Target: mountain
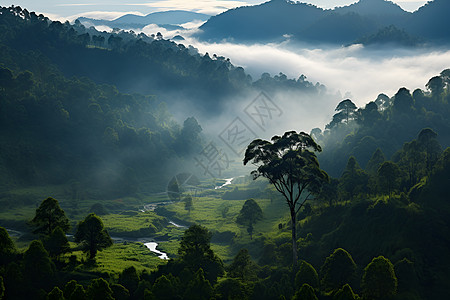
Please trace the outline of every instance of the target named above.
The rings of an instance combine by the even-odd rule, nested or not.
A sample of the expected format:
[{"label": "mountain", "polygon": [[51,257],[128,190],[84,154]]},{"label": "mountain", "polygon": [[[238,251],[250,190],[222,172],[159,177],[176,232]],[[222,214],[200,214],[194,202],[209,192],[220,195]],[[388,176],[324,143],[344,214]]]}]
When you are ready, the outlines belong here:
[{"label": "mountain", "polygon": [[382,0],[362,0],[350,5],[342,7],[338,7],[333,10],[338,13],[343,14],[351,12],[363,15],[388,16],[386,15],[393,16],[402,16],[410,14],[402,9],[400,6],[390,1]]},{"label": "mountain", "polygon": [[173,11],[156,12],[143,16],[128,14],[111,21],[105,20],[100,20],[82,17],[78,18],[81,23],[90,26],[92,25],[97,26],[101,25],[108,26],[112,28],[130,29],[131,28],[142,28],[150,24],[165,25],[179,25],[195,21],[207,21],[211,16],[205,14],[179,10],[175,10]]},{"label": "mountain", "polygon": [[200,27],[201,31],[196,35],[200,40],[215,41],[227,40],[241,42],[268,42],[284,40],[288,36],[297,41],[312,43],[333,44],[344,45],[378,33],[379,31],[392,25],[400,30],[404,30],[406,34],[429,42],[446,43],[450,34],[450,20],[447,15],[450,10],[450,1],[438,0],[430,2],[414,13],[407,12],[395,3],[385,0],[361,0],[354,4],[329,10],[325,10],[312,5],[284,0],[273,0],[262,4],[232,9],[211,18]]},{"label": "mountain", "polygon": [[325,13],[322,9],[315,6],[303,3],[295,3],[282,0],[274,0],[259,5],[235,8],[213,17],[200,27],[201,31],[197,36],[204,40],[219,41],[225,39],[240,41],[268,41],[281,38],[286,34],[292,34],[300,28],[305,27],[319,19]]},{"label": "mountain", "polygon": [[407,28],[409,32],[419,35],[431,40],[435,40],[442,43],[448,43],[450,35],[450,20],[449,16],[450,8],[450,1],[446,0],[435,0],[429,2],[423,6],[413,14],[412,18],[409,19],[405,27]]}]

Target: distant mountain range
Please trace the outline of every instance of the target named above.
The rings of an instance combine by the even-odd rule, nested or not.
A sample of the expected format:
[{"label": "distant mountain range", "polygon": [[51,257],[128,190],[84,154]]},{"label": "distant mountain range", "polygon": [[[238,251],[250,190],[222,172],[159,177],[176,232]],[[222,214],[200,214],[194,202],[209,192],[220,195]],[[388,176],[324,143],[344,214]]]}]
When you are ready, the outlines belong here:
[{"label": "distant mountain range", "polygon": [[82,17],[77,19],[85,26],[97,26],[104,25],[112,28],[131,29],[142,28],[150,24],[155,24],[170,30],[183,28],[180,26],[175,26],[195,21],[205,21],[209,19],[211,15],[179,10],[175,10],[171,11],[157,12],[143,16],[128,14],[111,21],[105,20],[100,20]]},{"label": "distant mountain range", "polygon": [[[329,10],[325,10],[309,4],[284,0],[273,0],[262,4],[232,9],[211,18],[200,27],[201,31],[196,36],[200,39],[206,41],[220,41],[225,40],[239,42],[260,42],[279,41],[287,38],[310,43],[338,44],[345,45],[360,41],[373,40],[383,43],[384,40],[406,45],[416,45],[419,41],[444,43],[448,42],[450,35],[450,0],[433,0],[413,13],[407,12],[393,2],[384,0],[361,0],[354,4]],[[384,38],[379,38],[381,34]]]}]

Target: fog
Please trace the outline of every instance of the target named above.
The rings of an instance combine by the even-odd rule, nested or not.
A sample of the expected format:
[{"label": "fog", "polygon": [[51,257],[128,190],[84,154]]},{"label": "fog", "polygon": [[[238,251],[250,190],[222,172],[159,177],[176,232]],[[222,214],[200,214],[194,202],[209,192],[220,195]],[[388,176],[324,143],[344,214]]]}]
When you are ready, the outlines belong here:
[{"label": "fog", "polygon": [[292,78],[297,78],[303,73],[312,83],[319,82],[324,84],[331,93],[339,92],[343,95],[349,93],[356,104],[361,106],[375,99],[380,92],[391,96],[402,87],[406,87],[412,91],[417,88],[425,89],[425,85],[430,78],[438,74],[443,70],[450,67],[450,50],[436,50],[424,49],[414,50],[389,48],[381,49],[368,49],[360,45],[354,45],[350,47],[337,47],[325,49],[312,49],[304,46],[287,43],[283,44],[255,45],[247,45],[227,43],[203,43],[192,40],[188,40],[202,52],[215,53],[230,58],[234,65],[243,66],[247,72],[257,79],[265,72],[275,75],[281,72]]}]

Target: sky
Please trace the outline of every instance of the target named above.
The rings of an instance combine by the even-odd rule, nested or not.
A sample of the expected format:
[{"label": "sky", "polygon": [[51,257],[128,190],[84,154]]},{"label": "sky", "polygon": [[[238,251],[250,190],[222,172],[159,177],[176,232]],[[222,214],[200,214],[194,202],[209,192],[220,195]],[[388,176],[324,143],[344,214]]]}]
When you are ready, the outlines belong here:
[{"label": "sky", "polygon": [[[119,0],[92,0],[94,1],[82,0],[78,1],[72,0],[12,0],[5,0],[0,5],[5,6],[16,5],[34,12],[42,13],[50,18],[63,21],[67,19],[71,21],[79,16],[83,16],[109,19],[113,19],[127,13],[131,13],[145,15],[155,11],[174,10],[187,10],[214,15],[231,8],[246,5],[251,5],[266,2],[265,0],[197,0],[193,1],[187,0],[133,0],[129,1]],[[305,0],[300,2],[310,3],[325,8],[332,8],[336,6],[342,6],[357,2],[354,0]],[[410,12],[416,10],[428,1],[406,0],[391,0]]]}]

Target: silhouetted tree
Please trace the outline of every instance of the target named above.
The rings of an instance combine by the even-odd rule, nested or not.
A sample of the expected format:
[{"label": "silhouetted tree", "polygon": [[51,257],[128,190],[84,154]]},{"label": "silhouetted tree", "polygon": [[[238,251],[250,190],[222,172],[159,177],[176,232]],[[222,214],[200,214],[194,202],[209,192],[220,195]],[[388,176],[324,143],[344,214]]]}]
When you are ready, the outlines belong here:
[{"label": "silhouetted tree", "polygon": [[103,222],[99,217],[92,213],[91,212],[84,220],[79,222],[78,225],[77,231],[75,234],[75,241],[81,244],[83,251],[89,253],[89,258],[94,259],[96,255],[97,251],[101,250],[108,247],[112,245],[112,241],[108,233],[104,228]]},{"label": "silhouetted tree", "polygon": [[[245,151],[244,165],[250,162],[259,167],[252,173],[255,179],[262,176],[268,179],[283,196],[290,209],[292,238],[293,264],[295,268],[297,264],[296,214],[309,198],[311,194],[319,194],[322,183],[328,181],[328,177],[327,173],[320,169],[318,161],[314,151],[321,151],[321,147],[307,134],[303,132],[297,133],[294,131],[288,131],[281,137],[276,135],[269,141],[258,139],[251,142]],[[305,192],[306,196],[299,202],[300,198]]]},{"label": "silhouetted tree", "polygon": [[253,199],[249,199],[245,201],[245,202],[239,213],[238,218],[237,216],[236,222],[241,225],[247,226],[247,230],[250,235],[251,240],[252,238],[253,230],[253,226],[257,221],[262,219],[263,216],[262,211],[257,202]]},{"label": "silhouetted tree", "polygon": [[35,217],[31,221],[32,224],[37,227],[34,231],[34,233],[40,233],[49,236],[53,231],[56,227],[60,227],[64,232],[68,231],[70,227],[69,221],[65,214],[64,210],[61,209],[57,200],[50,197],[45,199],[36,210]]}]

